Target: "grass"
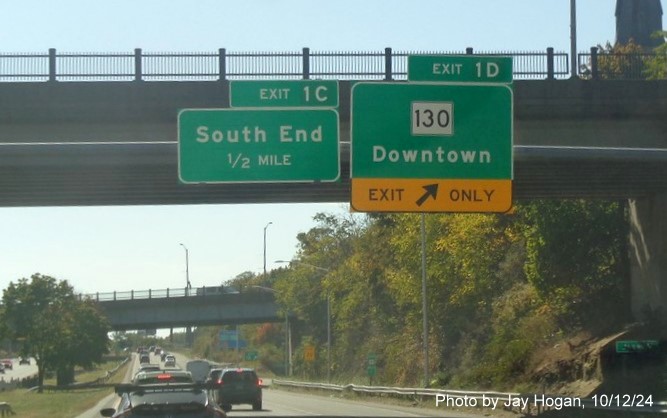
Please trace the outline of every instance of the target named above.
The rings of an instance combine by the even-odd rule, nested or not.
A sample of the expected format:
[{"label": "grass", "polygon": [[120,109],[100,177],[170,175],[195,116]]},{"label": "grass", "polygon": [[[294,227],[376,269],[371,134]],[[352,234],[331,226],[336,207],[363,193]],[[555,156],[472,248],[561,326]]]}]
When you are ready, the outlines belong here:
[{"label": "grass", "polygon": [[[56,418],[70,418],[75,417],[93,407],[101,400],[113,392],[112,388],[74,390],[70,391],[46,391],[39,393],[21,388],[0,393],[0,401],[9,403],[18,416],[22,418],[41,418],[45,417]],[[104,375],[106,371],[114,368],[118,363],[106,363],[93,370],[78,374],[76,378],[77,382],[93,381]],[[130,363],[126,363],[107,383],[121,383]],[[55,384],[55,380],[44,383],[49,384]]]}]

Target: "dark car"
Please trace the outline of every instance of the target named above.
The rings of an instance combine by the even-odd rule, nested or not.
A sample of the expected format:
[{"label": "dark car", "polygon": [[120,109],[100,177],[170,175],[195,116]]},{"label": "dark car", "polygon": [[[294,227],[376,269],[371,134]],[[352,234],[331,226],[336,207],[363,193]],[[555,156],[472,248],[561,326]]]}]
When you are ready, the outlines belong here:
[{"label": "dark car", "polygon": [[121,398],[117,408],[106,408],[101,410],[100,414],[105,417],[121,417],[125,418],[150,416],[156,418],[226,418],[225,414],[210,397],[207,385],[194,383],[184,383],[167,373],[158,374],[147,384],[142,382],[141,384],[125,384],[116,386],[116,392]]},{"label": "dark car", "polygon": [[150,363],[150,358],[149,354],[145,353],[141,353],[143,354],[140,354],[140,358],[139,359],[140,363]]},{"label": "dark car", "polygon": [[22,357],[19,361],[19,365],[30,365],[31,363],[30,358],[26,357]]},{"label": "dark car", "polygon": [[262,382],[258,377],[254,369],[244,368],[226,368],[224,369],[213,369],[209,375],[209,380],[214,386],[213,392],[215,401],[226,411],[230,411],[235,404],[248,404],[252,405],[252,409],[257,411],[262,409]]}]

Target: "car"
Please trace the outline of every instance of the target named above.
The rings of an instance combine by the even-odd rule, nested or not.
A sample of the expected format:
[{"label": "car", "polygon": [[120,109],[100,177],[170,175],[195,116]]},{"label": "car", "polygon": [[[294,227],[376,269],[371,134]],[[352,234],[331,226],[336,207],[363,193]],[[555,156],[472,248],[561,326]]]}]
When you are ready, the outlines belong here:
[{"label": "car", "polygon": [[162,353],[160,355],[161,361],[164,362],[166,357],[169,353],[168,353],[164,350],[162,350]]},{"label": "car", "polygon": [[139,359],[140,363],[150,363],[150,358],[149,354],[145,353],[141,353],[143,354],[140,354],[140,358]]},{"label": "car", "polygon": [[140,372],[151,371],[157,371],[161,370],[160,366],[156,364],[148,363],[142,363],[135,374]]},{"label": "car", "polygon": [[176,359],[174,355],[168,355],[165,357],[164,366],[165,367],[176,367]]},{"label": "car", "polygon": [[4,365],[5,364],[0,363],[0,373],[4,374],[6,371]]},{"label": "car", "polygon": [[19,365],[30,365],[31,363],[30,358],[26,357],[21,357],[19,361]]},{"label": "car", "polygon": [[187,362],[185,369],[190,372],[191,372],[196,382],[204,382],[207,378],[211,369],[211,365],[208,360],[200,359],[196,359]]},{"label": "car", "polygon": [[11,359],[2,359],[0,362],[4,365],[5,369],[8,369],[13,370],[13,360]]},{"label": "car", "polygon": [[[99,411],[103,417],[123,418],[142,417],[149,416],[154,417],[213,418],[226,418],[225,412],[214,402],[209,393],[209,387],[203,384],[193,383],[191,375],[187,372],[178,371],[181,373],[147,372],[143,381],[131,384],[124,384],[116,386],[115,391],[121,398],[117,408],[105,408]],[[186,375],[190,381],[185,383]]]},{"label": "car", "polygon": [[262,410],[262,382],[257,375],[254,369],[248,368],[226,368],[222,369],[212,369],[209,375],[209,381],[213,386],[213,396],[216,402],[221,406],[224,411],[230,411],[235,404],[248,404],[252,405],[252,409],[256,411]]}]

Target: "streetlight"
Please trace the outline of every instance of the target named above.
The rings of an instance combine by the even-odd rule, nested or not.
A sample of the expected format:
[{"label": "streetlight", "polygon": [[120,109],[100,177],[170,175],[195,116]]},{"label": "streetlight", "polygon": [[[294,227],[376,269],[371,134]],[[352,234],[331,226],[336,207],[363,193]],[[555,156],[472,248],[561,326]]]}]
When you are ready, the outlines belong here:
[{"label": "streetlight", "polygon": [[188,291],[191,287],[191,284],[189,278],[189,252],[186,246],[182,243],[179,244],[185,249],[186,265],[186,296],[188,296]]},{"label": "streetlight", "polygon": [[[185,249],[186,265],[186,280],[185,297],[189,296],[189,292],[191,285],[189,278],[189,252],[187,247],[182,243],[178,244]],[[191,326],[186,326],[186,342],[190,343],[190,339],[192,338],[192,330]],[[173,327],[171,331],[173,334]]]},{"label": "streetlight", "polygon": [[[327,291],[327,382],[330,382],[331,360],[331,300],[330,293],[331,292]],[[328,273],[332,270],[311,264],[305,262],[299,261],[276,260],[275,263],[289,263],[300,264]]]},{"label": "streetlight", "polygon": [[[292,374],[292,355],[291,332],[287,307],[285,310],[285,347],[286,351],[285,356],[285,371],[286,375],[291,376]],[[260,289],[274,293],[281,293],[272,288],[257,285],[253,285],[252,288]]]},{"label": "streetlight", "polygon": [[267,273],[266,268],[266,233],[267,229],[272,223],[273,222],[268,222],[264,228],[263,233],[263,239],[264,237],[263,244],[263,273],[265,277]]}]

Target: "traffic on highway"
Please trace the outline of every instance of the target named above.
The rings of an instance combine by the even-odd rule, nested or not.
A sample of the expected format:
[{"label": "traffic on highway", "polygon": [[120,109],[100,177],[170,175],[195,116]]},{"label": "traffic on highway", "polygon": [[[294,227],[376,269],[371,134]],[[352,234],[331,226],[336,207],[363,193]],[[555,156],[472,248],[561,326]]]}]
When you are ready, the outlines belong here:
[{"label": "traffic on highway", "polygon": [[[303,416],[366,416],[389,417],[442,416],[442,411],[425,409],[398,405],[388,406],[382,402],[372,401],[351,401],[343,398],[286,391],[272,387],[272,379],[261,379],[252,368],[227,366],[201,359],[190,359],[178,353],[171,353],[177,360],[175,366],[165,366],[160,353],[153,347],[141,347],[134,353],[124,383],[116,386],[116,394],[111,396],[97,409],[86,412],[76,418],[145,416],[150,411],[157,416],[172,416],[181,418],[215,418],[227,416],[252,417]],[[484,416],[471,413],[458,413],[448,416],[473,418]],[[149,353],[150,363],[139,363],[140,353]],[[143,365],[158,366],[158,370],[149,370]],[[195,376],[206,376],[203,381]]]}]

